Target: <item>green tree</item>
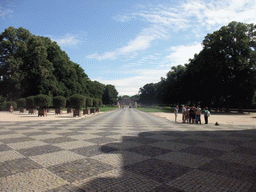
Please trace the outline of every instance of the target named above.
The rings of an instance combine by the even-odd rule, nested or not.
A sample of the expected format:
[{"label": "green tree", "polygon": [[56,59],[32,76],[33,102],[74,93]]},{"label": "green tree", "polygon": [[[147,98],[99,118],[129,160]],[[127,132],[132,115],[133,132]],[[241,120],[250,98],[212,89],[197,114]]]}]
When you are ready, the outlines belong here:
[{"label": "green tree", "polygon": [[21,69],[24,64],[23,58],[27,53],[28,49],[27,47],[27,43],[30,37],[31,37],[31,33],[27,30],[21,27],[17,29],[13,27],[8,27],[10,28],[5,29],[3,33],[0,34],[0,78],[1,76],[0,85],[0,94],[9,99],[13,99],[15,100],[20,97],[22,93],[21,82],[24,77],[22,73],[21,74]]},{"label": "green tree", "polygon": [[156,84],[152,83],[148,84],[147,84],[142,87],[144,88],[140,88],[139,95],[140,93],[139,98],[140,96],[139,101],[139,102],[146,105],[150,105],[157,104],[156,99],[156,91],[155,93]]},{"label": "green tree", "polygon": [[104,89],[102,97],[102,100],[103,104],[107,105],[109,104],[113,105],[111,104],[115,104],[117,103],[118,93],[114,85],[111,85],[109,84],[105,86]]},{"label": "green tree", "polygon": [[[206,36],[203,42],[204,47],[200,54],[193,60],[189,69],[191,74],[193,73],[201,74],[199,82],[198,84],[203,88],[202,92],[210,98],[211,104],[224,101],[227,109],[231,106],[238,107],[240,112],[242,111],[242,106],[250,104],[253,98],[256,87],[255,52],[256,47],[255,38],[256,33],[255,32],[256,26],[252,24],[247,24],[236,22],[231,22],[229,25],[221,27],[220,30]],[[205,101],[209,103],[210,101]]]}]

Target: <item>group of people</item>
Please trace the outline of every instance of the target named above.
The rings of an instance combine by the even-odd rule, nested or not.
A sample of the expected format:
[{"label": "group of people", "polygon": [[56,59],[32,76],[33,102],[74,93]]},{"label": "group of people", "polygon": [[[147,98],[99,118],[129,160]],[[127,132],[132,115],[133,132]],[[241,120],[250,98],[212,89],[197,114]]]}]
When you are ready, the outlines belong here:
[{"label": "group of people", "polygon": [[[182,105],[182,122],[185,123],[190,123],[194,124],[194,123],[198,124],[200,123],[201,125],[201,118],[202,110],[199,105],[196,107],[191,107]],[[205,107],[204,114],[205,124],[208,124],[208,118],[210,115],[210,111],[209,113],[208,107]],[[175,117],[175,122],[177,122],[177,118],[179,110],[178,104],[174,109]]]}]

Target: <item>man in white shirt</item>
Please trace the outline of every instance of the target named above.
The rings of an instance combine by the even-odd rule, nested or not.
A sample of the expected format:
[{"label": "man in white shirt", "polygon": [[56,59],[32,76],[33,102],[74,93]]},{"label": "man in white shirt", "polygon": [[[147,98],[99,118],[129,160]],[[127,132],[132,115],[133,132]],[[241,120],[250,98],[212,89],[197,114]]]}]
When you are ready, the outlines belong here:
[{"label": "man in white shirt", "polygon": [[183,123],[185,123],[186,117],[186,109],[184,105],[182,105],[182,119]]},{"label": "man in white shirt", "polygon": [[201,125],[201,109],[199,104],[196,109],[196,124],[200,123],[199,122],[199,120]]},{"label": "man in white shirt", "polygon": [[175,122],[177,122],[177,117],[179,108],[178,105],[174,108],[175,118]]}]

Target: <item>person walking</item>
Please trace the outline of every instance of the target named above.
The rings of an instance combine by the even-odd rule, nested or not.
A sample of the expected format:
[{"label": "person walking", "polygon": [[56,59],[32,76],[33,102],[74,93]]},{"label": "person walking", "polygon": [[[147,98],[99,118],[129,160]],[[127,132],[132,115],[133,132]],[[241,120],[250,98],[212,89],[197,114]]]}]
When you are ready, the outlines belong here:
[{"label": "person walking", "polygon": [[205,120],[205,124],[208,124],[208,118],[210,115],[210,110],[209,112],[208,107],[205,107],[204,116]]},{"label": "person walking", "polygon": [[12,113],[13,111],[13,106],[11,104],[10,107],[9,111]]},{"label": "person walking", "polygon": [[175,122],[177,122],[177,117],[179,109],[178,105],[174,108],[175,118]]},{"label": "person walking", "polygon": [[182,107],[182,119],[183,123],[185,123],[186,117],[186,108],[183,104]]}]

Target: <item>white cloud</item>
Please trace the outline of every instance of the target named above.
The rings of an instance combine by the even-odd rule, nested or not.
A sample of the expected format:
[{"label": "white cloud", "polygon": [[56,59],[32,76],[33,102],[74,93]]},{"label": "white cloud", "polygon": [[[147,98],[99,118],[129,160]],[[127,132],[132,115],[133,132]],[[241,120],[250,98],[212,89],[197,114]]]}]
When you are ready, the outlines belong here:
[{"label": "white cloud", "polygon": [[145,50],[151,47],[153,41],[167,38],[172,33],[177,33],[181,31],[188,31],[198,37],[199,37],[219,28],[220,26],[225,25],[232,21],[238,21],[243,22],[256,23],[256,0],[244,0],[236,1],[238,0],[214,1],[206,1],[197,0],[193,1],[187,1],[175,6],[165,6],[161,5],[155,6],[143,6],[136,12],[125,14],[119,14],[115,19],[122,22],[131,20],[132,19],[142,19],[149,23],[149,27],[142,29],[135,39],[129,41],[126,46],[100,54],[96,53],[86,56],[89,58],[94,58],[99,60],[110,59],[117,59],[118,56]]},{"label": "white cloud", "polygon": [[194,54],[197,53],[199,53],[202,49],[203,48],[201,44],[202,43],[194,43],[194,44],[187,46],[182,45],[178,46],[170,47],[171,53],[170,55],[166,57],[167,61],[171,62],[172,66],[180,65],[184,65],[184,64],[189,62],[189,58],[190,59],[194,58]]},{"label": "white cloud", "polygon": [[74,35],[68,34],[64,36],[59,38],[51,37],[50,35],[50,37],[52,41],[56,41],[58,45],[62,47],[74,45],[78,44],[80,41],[77,36],[78,35]]},{"label": "white cloud", "polygon": [[[160,69],[141,69],[133,70],[126,73],[136,74],[132,77],[122,78],[111,80],[102,80],[104,79],[97,80],[104,84],[110,84],[114,85],[119,93],[119,95],[129,95],[131,96],[139,93],[139,88],[144,86],[145,84],[150,83],[155,83],[159,82],[161,77],[165,77],[167,72],[170,70],[168,66],[168,68]],[[121,71],[119,74],[122,73]],[[117,73],[119,72],[114,72]]]},{"label": "white cloud", "polygon": [[10,15],[14,12],[13,11],[9,9],[2,9],[0,5],[0,17],[4,18],[5,16]]},{"label": "white cloud", "polygon": [[160,39],[166,36],[166,32],[165,29],[159,29],[159,27],[155,26],[151,26],[150,28],[146,28],[142,30],[140,34],[134,39],[128,42],[129,43],[125,46],[117,49],[113,51],[106,52],[101,55],[100,55],[97,53],[92,54],[87,56],[89,58],[94,58],[99,60],[110,59],[115,59],[119,56],[121,55],[125,55],[133,53],[137,54],[136,53],[136,51],[140,51],[145,50],[151,46],[151,42],[157,39]]}]

